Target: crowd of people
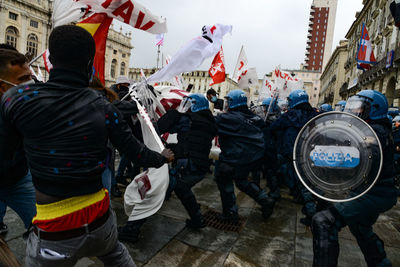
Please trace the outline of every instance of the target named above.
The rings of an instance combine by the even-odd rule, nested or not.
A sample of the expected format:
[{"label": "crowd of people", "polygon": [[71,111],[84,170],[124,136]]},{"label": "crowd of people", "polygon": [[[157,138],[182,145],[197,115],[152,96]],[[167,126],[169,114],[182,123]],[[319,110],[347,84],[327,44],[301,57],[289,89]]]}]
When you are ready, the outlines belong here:
[{"label": "crowd of people", "polygon": [[[106,88],[97,77],[93,77],[92,67],[95,53],[95,42],[86,30],[76,26],[61,26],[54,29],[49,38],[50,60],[53,66],[47,83],[35,82],[32,78],[26,57],[8,45],[0,45],[0,234],[8,231],[2,220],[9,205],[20,216],[27,230],[26,266],[73,266],[81,257],[97,257],[107,266],[136,266],[126,248],[120,241],[135,242],[139,239],[139,232],[146,219],[128,221],[124,226],[117,228],[116,217],[111,205],[110,196],[121,197],[120,185],[128,185],[127,177],[134,177],[144,168],[158,168],[166,164],[170,164],[170,183],[166,196],[174,192],[189,215],[186,226],[197,230],[207,226],[192,188],[206,176],[211,164],[215,164],[214,177],[222,200],[222,211],[219,220],[229,224],[238,224],[239,218],[234,185],[255,200],[261,207],[261,215],[266,221],[273,212],[275,204],[281,198],[280,187],[287,186],[295,202],[302,203],[304,216],[300,222],[311,227],[313,235],[314,266],[336,266],[339,253],[338,234],[341,228],[348,226],[355,237],[369,266],[391,266],[384,249],[383,241],[373,232],[372,227],[380,214],[392,208],[397,203],[398,191],[395,185],[395,175],[399,173],[400,143],[400,116],[395,116],[392,123],[388,117],[388,103],[384,94],[371,90],[364,90],[345,101],[338,102],[333,109],[353,113],[368,123],[377,134],[383,150],[383,168],[378,180],[370,191],[356,200],[340,203],[331,203],[317,198],[300,181],[293,164],[293,151],[297,135],[308,121],[323,112],[333,111],[332,105],[324,104],[318,109],[312,107],[305,90],[295,90],[290,93],[286,104],[273,98],[264,99],[260,106],[249,108],[246,94],[239,89],[230,91],[223,101],[212,88],[206,95],[192,93],[185,98],[177,109],[168,110],[154,125],[160,135],[164,133],[177,134],[177,143],[168,145],[160,154],[144,146],[140,123],[137,118],[138,108],[129,91],[130,80],[121,76],[110,89]],[[220,152],[218,161],[212,162],[209,157],[213,139],[217,136]],[[118,171],[114,172],[115,150],[121,155]],[[261,188],[260,179],[267,179],[267,189]],[[210,102],[218,111],[216,116],[210,109]]]}]

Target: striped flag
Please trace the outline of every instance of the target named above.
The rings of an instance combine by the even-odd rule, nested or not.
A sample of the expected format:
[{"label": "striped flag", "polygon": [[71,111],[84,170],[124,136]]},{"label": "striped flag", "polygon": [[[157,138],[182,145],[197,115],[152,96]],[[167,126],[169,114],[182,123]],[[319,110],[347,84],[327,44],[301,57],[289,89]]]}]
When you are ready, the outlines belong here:
[{"label": "striped flag", "polygon": [[155,42],[156,46],[163,46],[164,44],[164,34],[156,34],[155,38]]},{"label": "striped flag", "polygon": [[377,62],[376,61],[367,29],[364,23],[363,23],[361,31],[361,35],[358,49],[357,58],[357,68],[361,69],[365,71],[371,69],[371,64],[375,64]]},{"label": "striped flag", "polygon": [[97,14],[97,13],[77,24],[79,26],[83,28],[89,32],[93,37],[95,41],[96,45],[96,52],[94,61],[93,66],[95,70],[95,75],[105,84],[105,75],[104,77],[105,69],[105,58],[106,42],[108,34],[108,31],[113,19],[109,17],[103,13]]},{"label": "striped flag", "polygon": [[47,50],[43,53],[42,57],[43,56],[44,63],[46,71],[49,73],[50,71],[53,67],[49,59],[50,54],[48,49],[45,49]]}]

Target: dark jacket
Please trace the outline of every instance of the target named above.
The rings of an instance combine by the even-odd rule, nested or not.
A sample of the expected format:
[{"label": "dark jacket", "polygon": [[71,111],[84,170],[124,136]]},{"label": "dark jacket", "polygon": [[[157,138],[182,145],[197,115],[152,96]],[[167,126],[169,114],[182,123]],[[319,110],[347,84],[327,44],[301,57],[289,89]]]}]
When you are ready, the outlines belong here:
[{"label": "dark jacket", "polygon": [[175,154],[175,159],[191,159],[198,169],[206,171],[209,167],[210,164],[209,159],[209,155],[212,143],[212,139],[216,136],[217,130],[215,120],[210,110],[206,110],[195,112],[189,112],[182,114],[175,110],[170,110],[159,119],[157,123],[160,133],[177,133],[178,143],[173,149]]},{"label": "dark jacket", "polygon": [[[35,187],[42,193],[59,197],[69,197],[97,192],[103,187],[101,177],[104,170],[107,150],[106,146],[108,138],[121,153],[125,154],[133,161],[139,162],[143,167],[161,167],[167,160],[159,153],[150,150],[134,138],[129,128],[118,109],[94,91],[87,88],[88,84],[86,76],[70,70],[53,69],[50,74],[48,83],[17,87],[11,89],[2,97],[0,105],[0,124],[6,126],[0,128],[0,158],[0,162],[12,157],[13,148],[22,142],[23,137],[25,151]],[[4,173],[4,169],[0,169],[0,173]]]},{"label": "dark jacket", "polygon": [[217,99],[217,100],[214,104],[214,109],[217,109],[222,111],[223,110],[224,100],[222,99]]},{"label": "dark jacket", "polygon": [[373,121],[369,121],[370,126],[371,126],[377,135],[380,141],[382,147],[383,157],[383,163],[381,171],[378,180],[370,191],[368,191],[368,194],[380,196],[388,200],[391,198],[396,200],[400,192],[394,185],[395,168],[394,167],[394,150],[395,150],[392,133],[392,128],[391,123],[389,119],[385,118],[385,119]]},{"label": "dark jacket", "polygon": [[265,122],[258,116],[253,114],[247,108],[230,112],[219,114],[216,119],[217,123],[219,140],[221,151],[220,158],[219,156],[220,161],[233,164],[244,165],[260,159],[264,156],[264,152],[265,148],[262,129]]},{"label": "dark jacket", "polygon": [[303,126],[312,118],[319,114],[307,103],[299,105],[285,113],[279,118],[271,124],[271,129],[275,134],[277,136],[282,136],[281,142],[278,146],[278,153],[279,153],[286,157],[291,158],[293,153],[294,144],[298,134]]},{"label": "dark jacket", "polygon": [[394,155],[395,149],[393,137],[392,132],[392,127],[391,123],[389,119],[386,118],[381,120],[372,121],[369,123],[377,135],[381,144],[382,148],[383,156],[383,163],[381,173],[379,179],[383,179],[390,178],[394,177],[395,173],[394,162]]}]

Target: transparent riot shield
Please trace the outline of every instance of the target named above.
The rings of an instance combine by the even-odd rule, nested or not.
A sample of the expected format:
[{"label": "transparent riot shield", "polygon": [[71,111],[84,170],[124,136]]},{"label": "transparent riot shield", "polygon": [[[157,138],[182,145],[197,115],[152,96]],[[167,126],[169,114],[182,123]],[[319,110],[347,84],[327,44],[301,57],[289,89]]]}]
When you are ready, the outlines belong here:
[{"label": "transparent riot shield", "polygon": [[296,140],[293,155],[294,165],[298,176],[305,187],[318,197],[331,202],[342,202],[354,200],[369,191],[377,180],[382,168],[383,158],[381,145],[377,136],[371,127],[363,120],[351,114],[334,111],[325,113],[315,117],[306,124],[299,133]]}]

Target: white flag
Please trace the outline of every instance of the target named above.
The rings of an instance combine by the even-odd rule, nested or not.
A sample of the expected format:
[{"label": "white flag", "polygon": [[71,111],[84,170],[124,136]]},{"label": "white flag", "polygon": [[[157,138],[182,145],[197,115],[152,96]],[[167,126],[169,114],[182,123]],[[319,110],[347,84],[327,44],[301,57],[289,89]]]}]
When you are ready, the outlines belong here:
[{"label": "white flag", "polygon": [[284,99],[286,99],[293,90],[299,89],[303,89],[304,85],[303,81],[297,78],[293,77],[291,73],[284,71],[281,70],[279,65],[275,70],[274,74],[275,78],[275,84],[277,88],[277,91],[279,95],[279,98]]},{"label": "white flag", "polygon": [[274,83],[267,78],[267,76],[266,75],[263,81],[263,85],[260,91],[259,98],[260,102],[261,101],[267,98],[272,97],[273,94],[276,89],[275,83]]},{"label": "white flag", "polygon": [[38,79],[37,76],[37,75],[33,68],[31,67],[33,66],[28,67],[30,68],[31,75],[35,78]]},{"label": "white flag", "polygon": [[44,82],[44,78],[40,68],[38,64],[37,66],[37,76],[36,76],[38,80],[38,81],[43,82]]},{"label": "white flag", "polygon": [[[179,88],[180,89],[184,90],[185,88],[184,82],[181,74],[178,75],[172,78],[169,82],[173,85]],[[171,60],[171,56],[169,55],[167,55],[166,60],[166,65],[168,65]]]},{"label": "white flag", "polygon": [[243,89],[247,89],[251,87],[256,85],[258,82],[258,76],[256,70],[256,68],[249,68],[249,69],[242,72],[238,79],[238,84],[239,88]]},{"label": "white flag", "polygon": [[232,31],[232,26],[217,24],[211,27],[207,26],[202,27],[203,35],[195,38],[190,41],[175,54],[169,63],[157,72],[148,78],[148,83],[168,81],[178,75],[185,72],[190,72],[198,69],[204,61],[206,59],[215,56],[219,51],[222,45],[223,36]]},{"label": "white flag", "polygon": [[[169,182],[168,164],[164,164],[163,166],[157,169],[155,168],[150,168],[144,172],[136,176],[126,189],[124,196],[124,203],[125,213],[129,216],[129,220],[137,220],[146,218],[157,212],[162,206]],[[134,97],[133,99],[136,103],[139,110],[138,119],[140,119],[144,143],[149,149],[160,153],[163,151],[164,147],[146,111]]]},{"label": "white flag", "polygon": [[237,82],[239,81],[239,77],[240,77],[242,73],[248,69],[248,63],[246,55],[244,49],[244,47],[242,46],[238,59],[233,75],[232,79]]},{"label": "white flag", "polygon": [[92,13],[105,13],[110,17],[119,20],[136,28],[153,34],[166,33],[167,31],[167,24],[166,19],[153,14],[141,4],[134,0],[78,0],[80,1],[72,0],[55,0],[53,10],[53,16],[52,18],[54,27],[75,22],[81,19]]}]

